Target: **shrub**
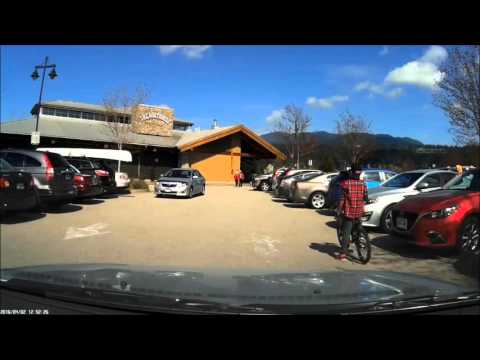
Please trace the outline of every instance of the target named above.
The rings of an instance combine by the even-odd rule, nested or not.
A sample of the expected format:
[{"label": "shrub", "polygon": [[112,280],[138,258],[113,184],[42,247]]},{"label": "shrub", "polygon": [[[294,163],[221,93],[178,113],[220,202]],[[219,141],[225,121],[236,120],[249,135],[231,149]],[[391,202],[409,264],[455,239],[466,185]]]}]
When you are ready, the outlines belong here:
[{"label": "shrub", "polygon": [[130,186],[133,190],[134,189],[148,190],[148,186],[146,182],[144,180],[140,179],[133,179],[131,182]]}]

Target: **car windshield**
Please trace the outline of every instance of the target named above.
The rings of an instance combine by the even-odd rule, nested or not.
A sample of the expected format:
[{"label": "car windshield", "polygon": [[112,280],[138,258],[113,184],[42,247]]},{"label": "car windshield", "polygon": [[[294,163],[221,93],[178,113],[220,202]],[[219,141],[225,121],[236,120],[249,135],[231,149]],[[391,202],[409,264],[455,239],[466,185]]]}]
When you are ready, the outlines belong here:
[{"label": "car windshield", "polygon": [[[478,46],[447,44],[423,45],[407,40],[410,45],[347,45],[321,45],[299,39],[303,45],[233,45],[226,44],[177,45],[165,38],[165,44],[120,44],[124,36],[97,45],[37,44],[40,35],[30,43],[1,45],[1,95],[0,139],[0,287],[26,286],[48,298],[54,294],[75,304],[91,303],[115,309],[134,304],[136,311],[200,313],[262,313],[274,311],[323,313],[366,306],[401,308],[407,298],[420,297],[414,308],[479,290],[480,226],[478,219],[480,150],[478,125],[470,105],[478,103]],[[116,28],[131,28],[130,21],[116,20]],[[168,35],[167,27],[158,20],[155,27]],[[58,22],[56,17],[44,15],[40,21]],[[31,309],[18,301],[14,309]]]},{"label": "car windshield", "polygon": [[169,170],[165,175],[165,177],[185,178],[189,178],[192,176],[192,172],[187,170]]},{"label": "car windshield", "polygon": [[402,188],[408,187],[410,186],[421,177],[425,174],[420,172],[416,173],[415,172],[413,173],[407,173],[399,174],[382,184],[383,187]]},{"label": "car windshield", "polygon": [[454,178],[444,186],[444,189],[451,190],[457,190],[476,191],[480,191],[480,171],[473,172],[468,172]]},{"label": "car windshield", "polygon": [[13,171],[14,169],[11,165],[4,160],[2,159],[0,159],[0,170],[3,171]]}]

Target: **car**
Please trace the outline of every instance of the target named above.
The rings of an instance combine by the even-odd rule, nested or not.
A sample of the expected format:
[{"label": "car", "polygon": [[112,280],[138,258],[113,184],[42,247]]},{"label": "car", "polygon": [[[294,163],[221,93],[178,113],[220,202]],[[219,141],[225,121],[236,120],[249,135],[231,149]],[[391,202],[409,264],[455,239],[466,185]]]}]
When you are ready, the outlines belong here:
[{"label": "car", "polygon": [[310,172],[315,171],[316,170],[308,169],[297,169],[291,168],[293,169],[288,169],[277,176],[275,181],[272,182],[272,190],[275,191],[280,185],[283,179],[298,174]]},{"label": "car", "polygon": [[33,150],[10,149],[0,150],[0,157],[17,170],[28,172],[32,175],[35,187],[38,193],[40,205],[62,205],[68,203],[74,199],[76,195],[76,190],[74,184],[74,173],[69,164],[61,155],[53,153]]},{"label": "car", "polygon": [[275,190],[275,196],[279,198],[288,198],[290,191],[290,187],[294,181],[308,180],[314,177],[322,174],[323,172],[319,170],[308,170],[304,171],[300,171],[288,176],[284,177],[279,184],[279,185]]},{"label": "car", "polygon": [[273,191],[276,188],[283,177],[287,176],[287,172],[288,172],[292,170],[295,170],[287,167],[283,167],[276,170],[272,178],[272,185],[271,187]]},{"label": "car", "polygon": [[382,183],[396,175],[396,173],[392,171],[384,169],[372,169],[368,168],[370,169],[365,169],[361,172],[360,177],[361,180],[365,181],[368,189],[372,189],[378,187]]},{"label": "car", "polygon": [[392,210],[395,205],[407,196],[419,194],[419,193],[437,190],[444,186],[450,180],[458,174],[452,171],[425,169],[427,170],[419,170],[404,172],[397,175],[391,178],[376,188],[369,190],[369,201],[365,208],[365,212],[363,225],[367,227],[380,227],[384,232],[389,233],[392,229]]},{"label": "car", "polygon": [[74,184],[76,188],[77,192],[77,198],[80,199],[93,198],[103,194],[104,190],[102,185],[96,174],[88,174],[84,172],[83,173],[78,169],[71,165],[71,167],[75,173],[74,176]]},{"label": "car", "polygon": [[66,159],[68,162],[81,172],[85,174],[97,176],[103,189],[103,193],[113,193],[116,189],[116,184],[114,174],[114,170],[104,163],[104,161],[100,159],[93,159],[86,157],[68,157],[67,155]]},{"label": "car", "polygon": [[471,170],[456,176],[440,190],[409,196],[396,205],[392,211],[392,232],[404,238],[408,242],[421,247],[434,248],[451,248],[462,251],[478,253],[480,244],[480,170]]},{"label": "car", "polygon": [[272,188],[272,182],[273,174],[265,174],[263,175],[259,175],[255,176],[252,182],[252,187],[255,189],[265,191],[270,191]]},{"label": "car", "polygon": [[6,213],[8,211],[19,211],[32,209],[38,205],[38,195],[35,188],[33,178],[31,174],[27,172],[19,171],[14,168],[4,160],[0,158],[0,214]]},{"label": "car", "polygon": [[175,168],[169,170],[165,175],[160,177],[155,183],[155,195],[158,197],[164,195],[169,195],[192,198],[194,195],[199,194],[205,195],[206,187],[205,179],[198,170],[187,168]]},{"label": "car", "polygon": [[302,181],[294,181],[289,196],[289,200],[294,203],[303,203],[307,206],[316,209],[323,209],[327,204],[326,195],[329,188],[330,181],[336,177],[339,173],[327,173]]}]

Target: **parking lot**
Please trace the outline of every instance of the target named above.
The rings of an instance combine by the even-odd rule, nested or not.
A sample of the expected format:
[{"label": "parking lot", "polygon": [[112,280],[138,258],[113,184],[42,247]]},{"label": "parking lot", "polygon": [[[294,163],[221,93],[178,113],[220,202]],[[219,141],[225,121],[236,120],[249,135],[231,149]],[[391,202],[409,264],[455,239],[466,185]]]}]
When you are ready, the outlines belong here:
[{"label": "parking lot", "polygon": [[412,273],[469,285],[473,285],[478,281],[458,270],[458,258],[449,253],[415,248],[406,244],[401,240],[383,234],[371,233],[373,244],[372,259],[368,265],[337,261],[332,254],[338,249],[333,217],[326,212],[309,209],[300,204],[290,204],[267,193],[253,190],[249,187],[236,188],[232,186],[208,186],[206,196],[197,196],[192,199],[156,198],[152,193],[139,191],[102,199],[86,200],[43,213],[25,212],[10,215],[2,220],[1,231],[1,264],[3,268],[31,265],[85,263],[113,263],[167,266],[177,269],[186,268],[200,268],[247,269],[270,272],[302,272],[344,270],[382,270]]}]

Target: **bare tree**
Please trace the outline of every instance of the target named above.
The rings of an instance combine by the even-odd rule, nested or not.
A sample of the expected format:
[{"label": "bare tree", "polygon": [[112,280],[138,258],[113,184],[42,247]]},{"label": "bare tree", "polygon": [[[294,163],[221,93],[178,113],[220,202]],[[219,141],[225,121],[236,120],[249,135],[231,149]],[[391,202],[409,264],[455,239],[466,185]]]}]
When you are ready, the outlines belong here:
[{"label": "bare tree", "polygon": [[342,147],[346,160],[352,163],[358,164],[365,159],[370,152],[374,150],[373,136],[369,136],[371,133],[371,123],[359,116],[351,114],[351,113],[347,111],[340,116],[340,118],[336,123],[336,128],[337,134],[341,135]]},{"label": "bare tree", "polygon": [[480,140],[480,45],[473,45],[469,46],[457,47],[451,51],[447,60],[441,68],[443,74],[443,78],[438,84],[439,91],[434,94],[434,104],[441,108],[449,118],[450,123],[455,142],[460,145],[473,144],[479,144]]},{"label": "bare tree", "polygon": [[306,133],[311,123],[311,118],[300,108],[293,105],[287,105],[284,109],[281,117],[273,123],[274,129],[279,132],[285,145],[288,158],[292,160],[296,167],[300,168],[300,156],[311,150],[311,145],[308,137]]},{"label": "bare tree", "polygon": [[[138,104],[145,103],[148,97],[148,92],[144,87],[139,87],[131,94],[125,89],[121,89],[113,90],[104,97],[103,102],[106,117],[105,126],[106,131],[111,135],[112,141],[116,143],[119,150],[123,149],[123,144],[128,143],[130,135],[132,131],[131,122],[127,120],[132,118],[132,112]],[[118,171],[120,171],[121,165],[121,161],[118,161]]]}]

